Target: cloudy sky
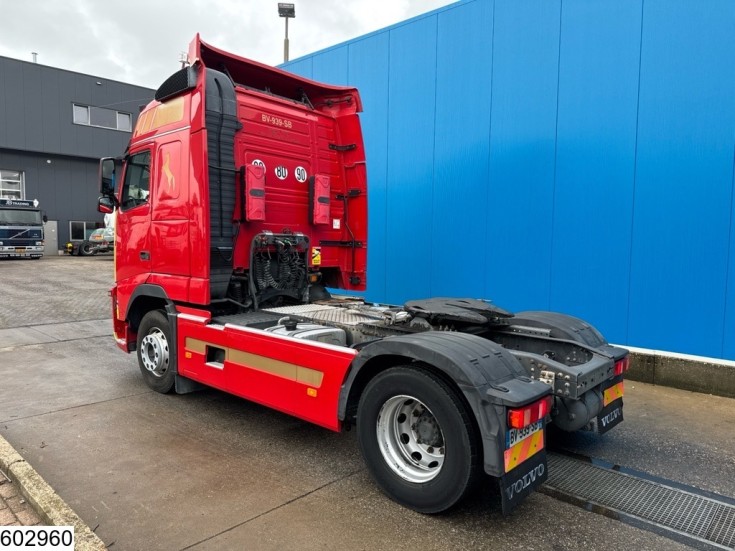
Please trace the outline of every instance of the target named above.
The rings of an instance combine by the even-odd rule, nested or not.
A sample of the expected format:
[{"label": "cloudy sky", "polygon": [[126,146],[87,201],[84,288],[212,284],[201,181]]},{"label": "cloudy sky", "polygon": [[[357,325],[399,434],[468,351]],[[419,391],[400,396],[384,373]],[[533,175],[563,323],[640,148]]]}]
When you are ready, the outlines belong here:
[{"label": "cloudy sky", "polygon": [[[178,58],[198,31],[209,44],[269,64],[279,64],[283,58],[284,20],[277,16],[277,1],[261,0],[0,0],[0,55],[30,61],[32,52],[38,52],[38,63],[154,88],[179,67]],[[296,6],[296,20],[289,20],[290,57],[295,58],[451,3],[454,0],[291,0]]]}]

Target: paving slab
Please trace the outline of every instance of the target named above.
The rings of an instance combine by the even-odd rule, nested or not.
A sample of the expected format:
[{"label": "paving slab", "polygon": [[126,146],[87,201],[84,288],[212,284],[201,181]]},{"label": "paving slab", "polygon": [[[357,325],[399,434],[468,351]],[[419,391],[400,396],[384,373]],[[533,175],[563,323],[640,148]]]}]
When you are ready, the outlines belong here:
[{"label": "paving slab", "polygon": [[39,344],[69,340],[112,335],[112,321],[107,319],[68,322],[34,325],[16,328],[0,329],[0,349],[35,344]]},{"label": "paving slab", "polygon": [[57,339],[45,333],[36,330],[30,327],[22,327],[20,328],[14,328],[0,329],[0,349],[33,344],[41,344],[55,341]]},{"label": "paving slab", "polygon": [[0,329],[47,323],[55,323],[94,319],[103,319],[110,316],[110,301],[108,292],[113,283],[113,256],[92,257],[44,257],[37,261],[0,260],[0,309]]},{"label": "paving slab", "polygon": [[30,326],[34,331],[42,333],[58,341],[104,336],[112,336],[112,321],[109,317],[103,319],[36,325]]},{"label": "paving slab", "polygon": [[[0,472],[0,527],[13,525],[32,526],[40,524],[41,520],[40,516],[36,513],[31,504],[26,501],[21,494],[20,490],[4,472]],[[1,467],[0,471],[4,471]]]},{"label": "paving slab", "polygon": [[142,385],[135,368],[131,369],[131,357],[119,351],[111,337],[97,337],[86,339],[0,349],[0,375],[2,382],[0,406],[0,422],[29,417],[149,391]]}]

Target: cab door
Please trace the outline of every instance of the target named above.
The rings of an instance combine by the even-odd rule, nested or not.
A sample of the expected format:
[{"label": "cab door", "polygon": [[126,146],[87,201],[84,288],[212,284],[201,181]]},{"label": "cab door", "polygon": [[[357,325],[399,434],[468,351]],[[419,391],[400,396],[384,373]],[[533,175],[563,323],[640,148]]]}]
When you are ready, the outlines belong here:
[{"label": "cab door", "polygon": [[146,281],[151,270],[150,229],[151,219],[150,187],[151,163],[151,149],[144,149],[128,156],[125,164],[124,179],[119,199],[119,208],[116,221],[116,238],[115,247],[116,279],[120,293],[126,296],[136,286]]},{"label": "cab door", "polygon": [[158,145],[155,152],[155,170],[151,188],[152,208],[150,237],[153,254],[151,262],[152,282],[160,284],[166,288],[171,298],[187,301],[188,279],[191,273],[190,265],[188,188],[189,184],[182,154],[185,149],[175,133],[168,142]]}]

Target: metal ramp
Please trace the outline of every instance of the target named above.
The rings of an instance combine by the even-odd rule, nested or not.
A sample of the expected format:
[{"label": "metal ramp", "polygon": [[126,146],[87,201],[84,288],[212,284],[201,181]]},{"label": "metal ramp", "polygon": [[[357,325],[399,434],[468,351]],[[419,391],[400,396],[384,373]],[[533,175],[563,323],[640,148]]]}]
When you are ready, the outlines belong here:
[{"label": "metal ramp", "polygon": [[735,549],[735,504],[727,497],[708,495],[693,488],[683,489],[623,472],[557,453],[550,453],[548,457],[549,465],[549,477],[541,492],[618,519],[631,518],[642,522],[635,523],[640,527],[647,528],[702,549]]}]

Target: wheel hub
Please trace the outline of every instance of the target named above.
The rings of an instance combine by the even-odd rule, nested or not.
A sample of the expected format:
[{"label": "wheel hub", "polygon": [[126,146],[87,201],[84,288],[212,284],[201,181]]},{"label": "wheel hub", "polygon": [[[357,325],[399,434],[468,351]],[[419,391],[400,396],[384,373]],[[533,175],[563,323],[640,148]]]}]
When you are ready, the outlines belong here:
[{"label": "wheel hub", "polygon": [[435,419],[428,410],[424,410],[420,415],[416,423],[411,428],[417,433],[417,443],[429,446],[433,446],[437,447],[443,445],[441,432]]},{"label": "wheel hub", "polygon": [[376,429],[380,451],[387,465],[398,475],[409,482],[422,483],[432,480],[440,473],[444,462],[445,454],[443,433],[438,422],[427,406],[413,396],[399,395],[391,398],[384,403],[379,413],[376,425]]},{"label": "wheel hub", "polygon": [[169,347],[165,334],[159,328],[152,328],[150,332],[141,340],[141,357],[144,367],[152,374],[156,377],[162,377],[168,369],[170,360]]}]

